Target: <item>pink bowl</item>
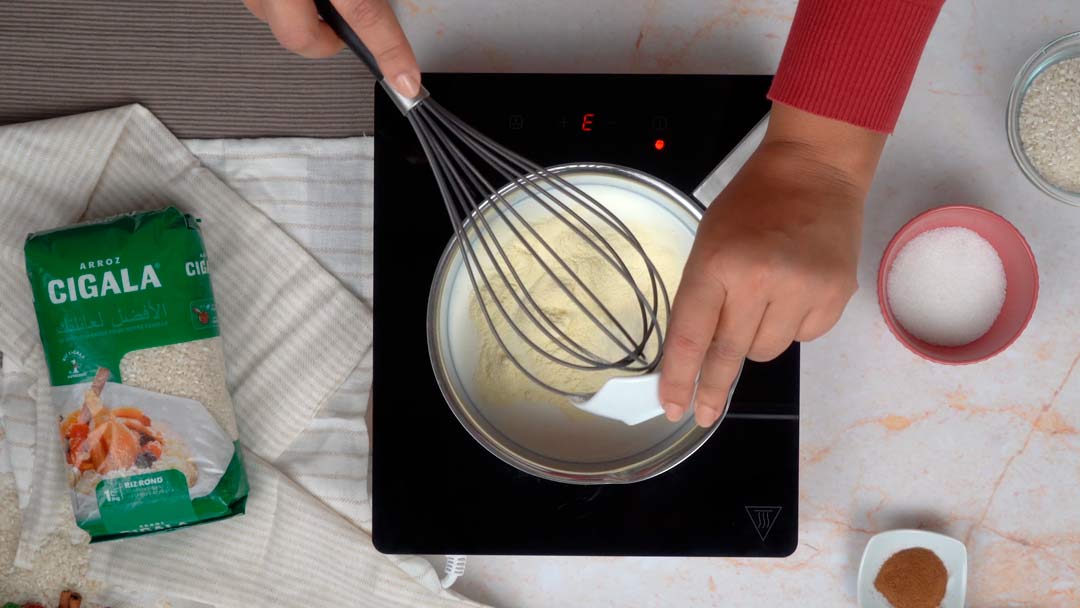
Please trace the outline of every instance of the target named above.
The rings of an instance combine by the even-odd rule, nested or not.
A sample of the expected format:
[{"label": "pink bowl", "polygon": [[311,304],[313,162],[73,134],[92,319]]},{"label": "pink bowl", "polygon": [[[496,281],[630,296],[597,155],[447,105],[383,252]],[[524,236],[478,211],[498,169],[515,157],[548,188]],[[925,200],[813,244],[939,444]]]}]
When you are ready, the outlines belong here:
[{"label": "pink bowl", "polygon": [[[1039,286],[1037,265],[1029,245],[1017,229],[1001,216],[982,208],[965,205],[950,205],[929,210],[915,217],[900,229],[885,248],[878,272],[878,299],[884,319],[890,330],[903,345],[913,352],[931,361],[955,365],[976,363],[990,358],[1006,349],[1020,336],[1030,320],[1036,307]],[[1007,286],[1006,297],[1000,313],[987,333],[971,343],[955,347],[938,346],[922,341],[911,334],[896,321],[889,306],[887,276],[898,253],[911,240],[924,232],[943,227],[961,227],[970,229],[984,238],[995,248],[1004,266]]]}]

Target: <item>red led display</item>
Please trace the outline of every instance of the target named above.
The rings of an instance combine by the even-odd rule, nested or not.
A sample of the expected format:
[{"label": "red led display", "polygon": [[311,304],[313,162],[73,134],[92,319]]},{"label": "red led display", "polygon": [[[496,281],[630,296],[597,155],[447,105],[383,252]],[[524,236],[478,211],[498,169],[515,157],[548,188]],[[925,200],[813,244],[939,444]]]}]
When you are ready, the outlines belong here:
[{"label": "red led display", "polygon": [[584,132],[590,132],[594,129],[592,127],[593,123],[594,113],[587,113],[583,115],[581,126],[581,130]]}]

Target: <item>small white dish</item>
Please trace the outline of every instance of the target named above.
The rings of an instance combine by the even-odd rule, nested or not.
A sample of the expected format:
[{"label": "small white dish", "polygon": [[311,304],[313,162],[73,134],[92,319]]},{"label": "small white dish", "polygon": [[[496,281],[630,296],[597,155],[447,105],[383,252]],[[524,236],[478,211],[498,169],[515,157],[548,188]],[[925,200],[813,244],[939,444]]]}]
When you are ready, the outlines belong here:
[{"label": "small white dish", "polygon": [[967,577],[967,553],[965,545],[958,540],[941,534],[920,530],[903,529],[884,532],[873,536],[867,544],[859,568],[857,588],[858,608],[891,608],[890,604],[874,586],[874,582],[882,566],[889,557],[902,550],[912,548],[925,548],[934,552],[944,562],[948,575],[945,595],[941,603],[941,608],[963,608],[965,604]]}]

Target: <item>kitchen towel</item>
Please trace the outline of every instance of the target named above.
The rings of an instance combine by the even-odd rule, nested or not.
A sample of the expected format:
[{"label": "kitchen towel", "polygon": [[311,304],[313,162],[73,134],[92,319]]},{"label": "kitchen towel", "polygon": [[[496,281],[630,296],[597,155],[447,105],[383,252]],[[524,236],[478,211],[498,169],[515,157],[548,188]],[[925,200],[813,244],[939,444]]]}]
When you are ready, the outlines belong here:
[{"label": "kitchen towel", "polygon": [[[297,138],[187,140],[183,142],[215,175],[270,218],[366,304],[372,303],[373,229],[373,139],[367,136],[341,139]],[[369,349],[358,367],[316,415],[309,427],[276,462],[277,468],[365,531],[371,532],[371,505],[368,485],[369,441],[365,417],[371,382],[371,353]],[[430,572],[427,562],[418,561],[413,566]]]},{"label": "kitchen towel", "polygon": [[61,116],[138,101],[146,106],[178,137],[253,137],[286,136],[340,137],[372,132],[375,81],[350,51],[314,62],[281,48],[267,25],[251,15],[241,0],[155,0],[146,3],[129,0],[2,0],[0,10],[0,125]]},{"label": "kitchen towel", "polygon": [[[360,503],[352,513],[335,505],[328,493],[347,486],[334,483],[335,474],[305,475],[326,468],[313,463],[339,450],[353,460],[339,467],[354,489],[366,485],[366,428],[362,416],[370,363],[371,309],[271,220],[208,170],[145,109],[137,105],[107,111],[0,128],[0,347],[3,378],[16,377],[24,386],[22,421],[33,426],[32,440],[11,448],[12,464],[31,458],[29,496],[14,467],[23,523],[19,541],[19,564],[31,563],[36,549],[57,530],[69,529],[71,516],[46,377],[23,260],[22,245],[28,232],[125,212],[173,204],[201,218],[213,276],[232,389],[252,487],[247,516],[162,535],[96,545],[90,549],[91,579],[224,607],[253,605],[300,606],[343,604],[354,606],[476,606],[439,586],[433,570],[418,558],[393,559],[377,553],[370,542],[366,488],[336,497]],[[344,447],[333,444],[343,437],[352,441]]]}]

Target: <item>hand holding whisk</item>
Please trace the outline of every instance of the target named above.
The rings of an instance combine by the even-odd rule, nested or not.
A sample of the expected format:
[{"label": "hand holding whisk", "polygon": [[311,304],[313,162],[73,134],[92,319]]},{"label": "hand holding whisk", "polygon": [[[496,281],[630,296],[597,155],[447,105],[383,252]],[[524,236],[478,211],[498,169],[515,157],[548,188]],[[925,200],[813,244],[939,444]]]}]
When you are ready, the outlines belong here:
[{"label": "hand holding whisk", "polygon": [[[581,400],[592,394],[570,391],[548,378],[541,378],[523,362],[523,354],[530,350],[559,365],[583,372],[652,373],[658,366],[662,352],[664,328],[670,309],[669,295],[655,266],[629,228],[609,209],[566,180],[492,141],[439,105],[422,86],[415,97],[404,97],[386,82],[373,55],[328,0],[314,0],[323,19],[365,63],[412,126],[429,161],[455,233],[469,279],[484,318],[506,356],[528,377],[550,391]],[[540,227],[555,224],[581,242],[619,287],[594,284],[595,272],[584,273],[561,255],[568,243],[554,242]],[[537,273],[524,271],[527,266],[540,267],[545,282],[558,294],[559,310],[536,296],[536,284],[522,279]],[[636,300],[637,313],[631,318],[612,312],[625,307],[626,297]],[[568,316],[588,319],[568,332]]]}]

